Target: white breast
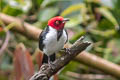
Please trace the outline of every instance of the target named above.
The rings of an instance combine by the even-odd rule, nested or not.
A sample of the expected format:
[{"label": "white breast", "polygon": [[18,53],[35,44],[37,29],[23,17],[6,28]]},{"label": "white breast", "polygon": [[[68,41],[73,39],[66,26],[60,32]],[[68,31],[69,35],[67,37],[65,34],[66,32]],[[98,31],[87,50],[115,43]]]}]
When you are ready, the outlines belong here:
[{"label": "white breast", "polygon": [[58,42],[57,39],[57,30],[51,27],[49,27],[49,31],[47,35],[46,34],[46,38],[43,43],[45,44],[45,48],[43,50],[44,53],[49,56],[50,55],[54,53],[56,53],[63,48],[64,45],[67,39],[67,35],[64,29],[63,32],[63,33]]}]

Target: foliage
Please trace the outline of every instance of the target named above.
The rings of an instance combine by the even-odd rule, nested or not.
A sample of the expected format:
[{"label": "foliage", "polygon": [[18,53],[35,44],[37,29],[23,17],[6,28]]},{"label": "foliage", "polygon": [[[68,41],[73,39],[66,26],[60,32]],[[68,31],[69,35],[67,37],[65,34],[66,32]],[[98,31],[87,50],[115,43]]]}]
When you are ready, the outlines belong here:
[{"label": "foliage", "polygon": [[[11,16],[18,17],[31,24],[43,29],[47,24],[47,21],[51,18],[55,16],[61,15],[61,16],[70,18],[70,20],[66,25],[69,35],[69,39],[70,43],[72,43],[78,39],[81,36],[85,35],[87,40],[93,42],[93,45],[89,47],[88,51],[107,60],[117,64],[120,64],[120,49],[119,51],[120,45],[120,34],[119,36],[120,28],[120,4],[120,0],[107,0],[108,2],[113,4],[109,5],[105,4],[104,0],[76,0],[72,1],[66,0],[1,0],[0,3],[0,12],[7,14]],[[38,46],[38,42],[29,40],[26,37],[19,34],[15,32],[11,32],[10,35],[11,39],[10,37],[9,43],[3,53],[5,54],[1,55],[0,56],[0,80],[6,80],[16,78],[16,80],[26,79],[27,80],[29,76],[33,74],[36,70],[38,70],[41,64],[41,60],[42,56],[40,53],[36,52]],[[63,69],[61,73],[59,75],[59,79],[62,80],[70,79],[71,80],[76,80],[76,77],[69,77],[66,72],[68,71],[75,72],[78,74],[101,74],[101,73],[92,69],[88,66],[87,66],[75,61],[73,61]],[[10,31],[10,29],[14,27],[15,23],[12,23],[8,25],[5,25],[0,19],[0,47],[2,47],[2,43],[4,42],[6,36],[6,32]],[[26,49],[24,50],[28,52],[23,52],[16,47],[19,43],[22,43]],[[8,77],[6,78],[6,73],[10,73]],[[40,62],[39,60],[40,57]]]}]

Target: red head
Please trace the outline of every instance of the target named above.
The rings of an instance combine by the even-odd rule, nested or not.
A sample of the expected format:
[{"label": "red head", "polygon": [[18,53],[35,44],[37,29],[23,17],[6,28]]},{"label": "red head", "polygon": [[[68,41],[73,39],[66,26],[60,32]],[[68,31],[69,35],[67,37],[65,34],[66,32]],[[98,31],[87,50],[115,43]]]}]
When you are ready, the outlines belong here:
[{"label": "red head", "polygon": [[59,16],[51,18],[48,22],[48,26],[50,26],[57,30],[59,30],[63,29],[66,22],[67,21],[69,21],[69,19],[61,17],[62,16]]}]

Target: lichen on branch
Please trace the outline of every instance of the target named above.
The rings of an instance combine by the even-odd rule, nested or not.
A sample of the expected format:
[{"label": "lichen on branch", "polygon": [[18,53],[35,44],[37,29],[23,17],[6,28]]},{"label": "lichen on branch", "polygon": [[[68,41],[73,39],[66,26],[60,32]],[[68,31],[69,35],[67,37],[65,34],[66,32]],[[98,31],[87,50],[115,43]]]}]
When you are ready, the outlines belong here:
[{"label": "lichen on branch", "polygon": [[53,62],[52,66],[51,66],[48,64],[43,64],[40,69],[39,72],[38,72],[31,77],[30,80],[49,80],[50,77],[56,73],[62,68],[66,65],[73,59],[81,52],[87,48],[91,43],[86,41],[87,42],[83,42],[84,37],[82,37],[76,41],[69,49],[70,52],[66,52],[64,51],[62,52],[66,54],[65,55],[57,59]]}]

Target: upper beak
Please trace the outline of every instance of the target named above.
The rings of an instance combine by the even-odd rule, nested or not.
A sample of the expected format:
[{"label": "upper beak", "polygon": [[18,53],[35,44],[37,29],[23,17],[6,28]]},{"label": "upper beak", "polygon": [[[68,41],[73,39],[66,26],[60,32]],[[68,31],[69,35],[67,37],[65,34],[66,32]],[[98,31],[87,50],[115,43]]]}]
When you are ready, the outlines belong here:
[{"label": "upper beak", "polygon": [[64,23],[70,20],[68,19],[70,18],[64,18],[63,21]]}]

